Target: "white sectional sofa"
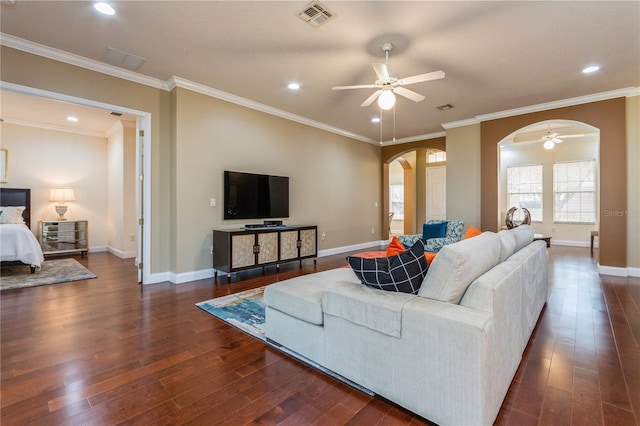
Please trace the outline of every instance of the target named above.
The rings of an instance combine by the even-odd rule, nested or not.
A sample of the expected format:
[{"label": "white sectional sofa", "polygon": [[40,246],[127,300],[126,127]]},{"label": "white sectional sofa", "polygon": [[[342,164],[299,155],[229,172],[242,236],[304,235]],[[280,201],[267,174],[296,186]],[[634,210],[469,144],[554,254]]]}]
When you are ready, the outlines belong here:
[{"label": "white sectional sofa", "polygon": [[267,338],[404,407],[431,421],[444,425],[490,425],[495,420],[541,311],[550,293],[546,243],[533,240],[533,228],[523,225],[516,228],[495,233],[490,232],[443,247],[431,264],[417,295],[379,290],[364,286],[349,267],[320,272],[272,284],[265,289],[266,325]]}]

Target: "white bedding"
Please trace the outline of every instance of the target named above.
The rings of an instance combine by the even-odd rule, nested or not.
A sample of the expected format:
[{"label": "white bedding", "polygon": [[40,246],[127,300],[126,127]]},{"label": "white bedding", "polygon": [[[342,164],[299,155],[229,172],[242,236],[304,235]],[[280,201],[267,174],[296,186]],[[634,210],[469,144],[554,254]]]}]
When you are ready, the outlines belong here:
[{"label": "white bedding", "polygon": [[40,267],[44,259],[40,245],[32,232],[25,224],[0,224],[0,261],[20,261],[31,266]]}]

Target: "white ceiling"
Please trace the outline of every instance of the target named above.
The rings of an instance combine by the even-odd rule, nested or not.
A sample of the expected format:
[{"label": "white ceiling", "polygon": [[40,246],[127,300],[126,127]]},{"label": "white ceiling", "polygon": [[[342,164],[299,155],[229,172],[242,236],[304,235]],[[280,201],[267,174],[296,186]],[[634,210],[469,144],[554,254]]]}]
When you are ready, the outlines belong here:
[{"label": "white ceiling", "polygon": [[[20,1],[2,2],[0,22],[3,44],[15,47],[24,40],[102,63],[109,47],[147,59],[136,72],[165,84],[174,77],[239,97],[280,112],[316,122],[370,141],[379,140],[379,126],[369,120],[380,113],[375,103],[363,109],[359,106],[374,90],[331,91],[334,85],[372,84],[376,78],[370,63],[385,61],[381,43],[393,42],[388,68],[404,77],[439,70],[444,70],[447,78],[408,86],[427,98],[419,104],[400,97],[396,109],[396,138],[406,140],[444,131],[443,125],[503,111],[640,86],[640,1],[539,2],[523,1],[418,1],[322,1],[338,17],[316,29],[295,16],[308,2],[302,1],[120,1],[112,3],[117,12],[114,16],[99,15],[88,1]],[[3,93],[1,114],[6,120],[14,112],[10,105],[18,100]],[[392,113],[383,114],[384,141],[393,138]],[[596,63],[603,68],[591,76],[580,73],[583,67]],[[300,82],[301,89],[292,93],[286,86],[291,81]],[[440,112],[435,106],[450,103],[455,108]]]}]

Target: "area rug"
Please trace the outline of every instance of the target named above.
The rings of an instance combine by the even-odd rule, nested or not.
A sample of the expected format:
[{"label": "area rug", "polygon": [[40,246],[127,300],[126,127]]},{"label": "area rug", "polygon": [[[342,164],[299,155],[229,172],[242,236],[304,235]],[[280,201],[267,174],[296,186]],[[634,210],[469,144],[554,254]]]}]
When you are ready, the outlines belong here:
[{"label": "area rug", "polygon": [[196,306],[233,326],[312,367],[341,381],[369,395],[374,395],[374,392],[355,383],[303,356],[266,338],[264,326],[265,322],[265,307],[263,301],[264,286],[254,289],[197,303]]},{"label": "area rug", "polygon": [[67,259],[45,260],[42,264],[40,270],[36,270],[36,272],[31,275],[29,266],[25,265],[20,265],[4,267],[0,270],[0,291],[53,284],[63,283],[80,280],[92,279],[98,277],[74,259],[66,258]]}]

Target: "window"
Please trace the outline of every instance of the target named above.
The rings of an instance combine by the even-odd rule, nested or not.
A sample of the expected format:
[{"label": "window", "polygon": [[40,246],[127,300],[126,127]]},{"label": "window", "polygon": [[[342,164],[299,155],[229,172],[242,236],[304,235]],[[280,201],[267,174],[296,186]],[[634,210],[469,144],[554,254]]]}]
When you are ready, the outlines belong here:
[{"label": "window", "polygon": [[390,211],[394,213],[394,219],[400,220],[404,219],[404,184],[394,184],[390,186],[390,196],[391,204]]},{"label": "window", "polygon": [[427,153],[427,163],[431,163],[446,162],[446,152],[438,150],[432,149],[434,150],[428,150]]},{"label": "window", "polygon": [[579,223],[593,224],[596,223],[596,196],[595,173],[595,160],[587,160],[589,161],[566,162],[554,164],[554,222]]},{"label": "window", "polygon": [[[530,212],[532,221],[542,222],[543,218],[543,204],[542,165],[530,165],[526,166],[513,166],[507,168],[507,210],[512,207],[525,208]],[[524,217],[522,210],[517,210],[514,216],[514,220],[521,221]]]}]

